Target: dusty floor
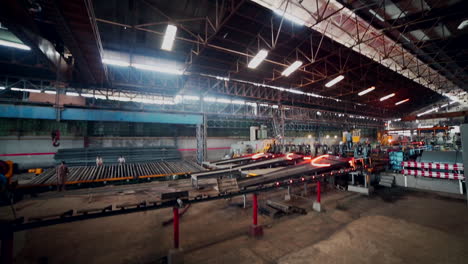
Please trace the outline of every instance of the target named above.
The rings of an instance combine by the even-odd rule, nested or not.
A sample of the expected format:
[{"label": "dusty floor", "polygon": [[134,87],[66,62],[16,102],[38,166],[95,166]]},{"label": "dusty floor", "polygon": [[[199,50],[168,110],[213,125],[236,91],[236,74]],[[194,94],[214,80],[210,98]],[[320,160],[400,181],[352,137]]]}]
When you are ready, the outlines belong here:
[{"label": "dusty floor", "polygon": [[[244,209],[239,206],[243,199],[221,200],[193,205],[181,219],[181,245],[185,252],[185,263],[386,263],[467,263],[468,255],[468,210],[464,201],[430,193],[380,189],[371,198],[343,191],[331,190],[323,195],[322,205],[327,211],[320,213],[311,211],[313,196],[308,198],[296,197],[293,203],[309,210],[307,215],[296,215],[275,219],[265,216],[260,216],[259,222],[265,225],[263,239],[252,239],[245,234],[251,222],[251,208]],[[162,226],[163,221],[170,219],[171,209],[153,211],[91,220],[36,229],[15,234],[16,263],[164,263],[164,257],[172,244],[172,226]],[[66,209],[143,200],[153,197],[152,188],[141,186],[134,192],[129,190],[116,192],[106,191],[91,194],[84,191],[71,191],[64,194],[51,193],[24,200],[16,205],[18,215],[48,214]],[[285,190],[259,195],[262,203],[267,199],[280,199],[285,194]],[[4,218],[8,213],[8,208],[0,208]],[[300,193],[301,188],[295,190]]]}]

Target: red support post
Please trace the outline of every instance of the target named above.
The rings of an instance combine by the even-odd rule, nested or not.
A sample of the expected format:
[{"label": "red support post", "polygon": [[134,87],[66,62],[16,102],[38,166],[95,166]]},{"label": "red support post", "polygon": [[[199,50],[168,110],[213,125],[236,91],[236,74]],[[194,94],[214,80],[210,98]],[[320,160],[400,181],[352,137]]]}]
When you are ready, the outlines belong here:
[{"label": "red support post", "polygon": [[317,181],[317,203],[320,203],[321,201],[321,182],[319,181]]},{"label": "red support post", "polygon": [[253,196],[253,224],[255,227],[258,223],[258,207],[257,194],[254,193]]},{"label": "red support post", "polygon": [[1,234],[1,246],[0,259],[0,263],[8,264],[12,264],[13,262],[13,236],[14,238],[13,232],[7,231],[4,232],[6,233]]},{"label": "red support post", "polygon": [[173,210],[173,226],[174,244],[174,248],[177,249],[179,248],[179,211],[178,207],[174,207]]},{"label": "red support post", "polygon": [[249,230],[249,232],[250,236],[255,237],[261,237],[263,234],[263,227],[260,225],[258,225],[258,205],[257,194],[254,193],[252,197],[253,199],[253,223]]}]

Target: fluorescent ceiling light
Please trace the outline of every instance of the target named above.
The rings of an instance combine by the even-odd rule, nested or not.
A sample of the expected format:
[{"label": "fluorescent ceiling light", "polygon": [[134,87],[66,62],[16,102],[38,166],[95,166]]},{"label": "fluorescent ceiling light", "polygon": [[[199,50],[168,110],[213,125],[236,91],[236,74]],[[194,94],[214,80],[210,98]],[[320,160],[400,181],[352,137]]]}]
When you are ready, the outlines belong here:
[{"label": "fluorescent ceiling light", "polygon": [[184,95],[183,98],[185,100],[192,100],[197,101],[201,99],[197,96],[188,95]]},{"label": "fluorescent ceiling light", "polygon": [[39,90],[31,89],[15,88],[11,88],[12,91],[20,91],[24,92],[37,93],[41,93],[41,91]]},{"label": "fluorescent ceiling light", "polygon": [[232,100],[232,104],[244,105],[245,103],[245,101],[239,100]]},{"label": "fluorescent ceiling light", "polygon": [[105,64],[117,66],[126,67],[130,66],[130,63],[126,62],[126,61],[110,59],[102,59],[102,62]]},{"label": "fluorescent ceiling light", "polygon": [[229,103],[227,104],[231,103],[231,100],[227,99],[219,98],[215,100],[217,101],[215,102],[222,103]]},{"label": "fluorescent ceiling light", "polygon": [[111,100],[120,101],[124,101],[126,102],[131,101],[131,98],[118,96],[108,96],[108,99]]},{"label": "fluorescent ceiling light", "polygon": [[342,75],[340,75],[338,76],[324,85],[327,87],[330,87],[334,85],[344,79],[344,76]]},{"label": "fluorescent ceiling light", "polygon": [[216,98],[214,97],[206,97],[202,99],[205,101],[208,102],[216,102]]},{"label": "fluorescent ceiling light", "polygon": [[396,95],[394,94],[396,93],[392,93],[392,94],[387,95],[381,98],[380,97],[380,101],[384,101]]},{"label": "fluorescent ceiling light", "polygon": [[229,78],[227,77],[216,76],[216,79],[220,80],[229,81]]},{"label": "fluorescent ceiling light", "polygon": [[456,101],[452,101],[446,104],[441,105],[440,107],[442,108],[452,104],[457,103]]},{"label": "fluorescent ceiling light", "polygon": [[140,64],[132,63],[131,66],[138,69],[153,71],[158,72],[166,73],[171,74],[182,75],[183,73],[183,71],[178,69],[172,68],[166,66],[150,65]]},{"label": "fluorescent ceiling light", "polygon": [[360,96],[364,95],[374,90],[375,90],[375,86],[373,86],[360,92],[357,94]]},{"label": "fluorescent ceiling light", "polygon": [[369,9],[369,13],[370,13],[376,17],[378,19],[383,22],[385,22],[385,19],[373,10],[371,9]]},{"label": "fluorescent ceiling light", "polygon": [[303,92],[298,90],[289,89],[286,91],[292,92],[290,93],[298,94],[302,95],[306,93]]},{"label": "fluorescent ceiling light", "polygon": [[395,105],[399,105],[409,101],[411,99],[408,98],[403,100],[402,100],[396,103],[395,104]]},{"label": "fluorescent ceiling light", "polygon": [[45,91],[44,92],[44,93],[49,94],[54,94],[55,96],[56,92],[57,91],[53,91],[47,90]]},{"label": "fluorescent ceiling light", "polygon": [[299,25],[303,26],[305,23],[304,21],[294,16],[287,13],[283,10],[279,9],[273,9],[274,13],[278,14],[278,15],[282,16],[286,19]]},{"label": "fluorescent ceiling light", "polygon": [[6,88],[4,86],[0,86],[0,90],[4,90]]},{"label": "fluorescent ceiling light", "polygon": [[295,61],[295,62],[291,64],[288,68],[285,69],[282,73],[283,76],[288,76],[293,72],[297,70],[303,63],[302,61]]},{"label": "fluorescent ceiling light", "polygon": [[437,107],[435,108],[433,108],[422,113],[416,115],[419,117],[426,114],[436,111],[440,108]]},{"label": "fluorescent ceiling light", "polygon": [[32,89],[23,89],[24,92],[37,93],[41,93],[41,91],[40,90]]},{"label": "fluorescent ceiling light", "polygon": [[459,30],[461,30],[468,26],[468,20],[465,20],[461,22],[457,28]]},{"label": "fluorescent ceiling light", "polygon": [[257,68],[260,63],[268,56],[268,51],[264,49],[261,49],[257,54],[250,62],[248,65],[248,68],[252,68],[253,69]]},{"label": "fluorescent ceiling light", "polygon": [[161,49],[169,51],[173,50],[172,49],[176,34],[177,30],[177,27],[169,24],[166,29],[166,30],[161,48]]},{"label": "fluorescent ceiling light", "polygon": [[80,96],[85,97],[91,98],[95,96],[92,94],[83,94]]},{"label": "fluorescent ceiling light", "polygon": [[19,43],[3,40],[0,39],[0,45],[3,46],[19,49],[24,50],[31,50],[31,48],[26,45]]},{"label": "fluorescent ceiling light", "polygon": [[66,95],[69,96],[80,96],[79,93],[73,92],[66,92]]}]

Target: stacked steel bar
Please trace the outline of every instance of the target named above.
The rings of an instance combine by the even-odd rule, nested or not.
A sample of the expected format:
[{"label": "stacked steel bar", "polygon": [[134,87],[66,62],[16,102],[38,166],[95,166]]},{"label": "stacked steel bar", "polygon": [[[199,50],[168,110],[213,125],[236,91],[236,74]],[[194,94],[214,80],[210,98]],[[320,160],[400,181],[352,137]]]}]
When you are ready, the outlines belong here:
[{"label": "stacked steel bar", "polygon": [[127,163],[140,163],[167,160],[181,160],[181,155],[175,146],[160,146],[158,147],[144,147],[132,148],[128,147],[112,148],[83,148],[59,149],[54,158],[57,164],[64,160],[69,166],[88,166],[95,165],[97,156],[100,156],[103,160],[105,164],[117,164],[118,156],[123,156],[126,160]]},{"label": "stacked steel bar", "polygon": [[[81,167],[73,167],[69,168],[69,172],[67,180],[68,184],[78,183],[99,182],[141,178],[160,177],[174,175],[188,174],[192,172],[197,172],[203,170],[198,164],[192,161],[161,161],[159,162],[141,163],[118,165],[113,165]],[[51,185],[56,184],[57,180],[55,169],[48,169],[43,173],[34,178],[26,185]]]}]

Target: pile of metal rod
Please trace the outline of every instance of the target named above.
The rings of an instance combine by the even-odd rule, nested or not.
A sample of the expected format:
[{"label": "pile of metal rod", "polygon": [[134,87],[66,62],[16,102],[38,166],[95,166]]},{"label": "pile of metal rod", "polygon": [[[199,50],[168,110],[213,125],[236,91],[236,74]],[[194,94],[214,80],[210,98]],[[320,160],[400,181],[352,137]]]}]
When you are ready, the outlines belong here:
[{"label": "pile of metal rod", "polygon": [[103,159],[104,164],[117,164],[120,156],[124,157],[127,163],[141,163],[166,160],[181,160],[181,155],[177,148],[173,146],[159,146],[157,147],[128,147],[96,148],[81,148],[59,149],[54,158],[57,164],[64,160],[69,166],[91,166],[96,164],[96,157],[99,156]]},{"label": "pile of metal rod", "polygon": [[[113,165],[82,167],[73,167],[69,168],[69,172],[67,180],[68,183],[74,183],[97,182],[119,180],[155,177],[160,177],[174,175],[187,174],[204,170],[203,168],[193,161],[187,161],[165,161],[146,163],[139,163],[119,165]],[[56,169],[49,169],[32,179],[27,185],[52,185],[57,184]]]}]

